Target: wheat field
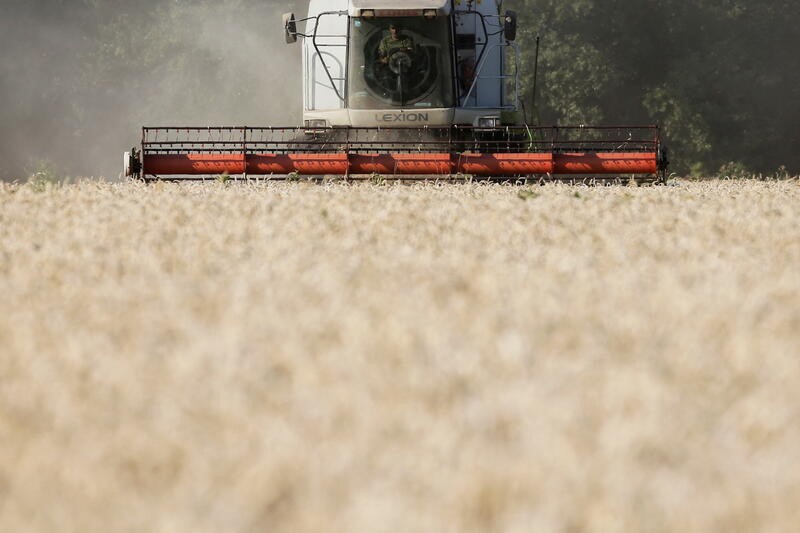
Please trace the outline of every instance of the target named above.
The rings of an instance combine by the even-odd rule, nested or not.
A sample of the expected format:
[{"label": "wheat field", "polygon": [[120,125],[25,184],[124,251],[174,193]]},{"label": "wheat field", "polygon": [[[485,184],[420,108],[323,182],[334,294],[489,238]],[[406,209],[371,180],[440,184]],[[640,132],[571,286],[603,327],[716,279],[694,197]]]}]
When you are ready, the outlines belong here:
[{"label": "wheat field", "polygon": [[800,511],[800,181],[679,182],[666,188],[464,185],[154,184],[88,182],[61,186],[0,185],[0,530],[7,532],[606,532],[797,531]]}]

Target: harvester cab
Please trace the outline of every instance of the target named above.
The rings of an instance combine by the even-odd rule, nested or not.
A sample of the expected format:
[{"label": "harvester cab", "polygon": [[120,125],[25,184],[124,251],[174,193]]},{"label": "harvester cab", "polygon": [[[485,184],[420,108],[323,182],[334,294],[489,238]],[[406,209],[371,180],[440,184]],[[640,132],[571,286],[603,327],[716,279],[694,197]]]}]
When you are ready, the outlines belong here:
[{"label": "harvester cab", "polygon": [[668,164],[658,126],[543,126],[528,124],[520,102],[520,51],[516,42],[518,20],[514,11],[503,12],[500,0],[310,0],[308,16],[283,15],[283,30],[288,44],[302,42],[303,125],[292,127],[176,127],[142,128],[141,146],[125,154],[125,174],[147,180],[197,178],[216,175],[267,176],[274,180],[289,176],[338,176],[350,179],[379,175],[396,179],[518,179],[580,181],[664,181]]},{"label": "harvester cab", "polygon": [[311,0],[307,17],[299,20],[292,14],[284,15],[286,41],[292,43],[302,37],[304,124],[306,128],[347,127],[448,127],[457,125],[490,128],[524,123],[519,115],[519,51],[516,45],[516,13],[501,13],[497,2],[434,0],[389,1],[379,0]]}]

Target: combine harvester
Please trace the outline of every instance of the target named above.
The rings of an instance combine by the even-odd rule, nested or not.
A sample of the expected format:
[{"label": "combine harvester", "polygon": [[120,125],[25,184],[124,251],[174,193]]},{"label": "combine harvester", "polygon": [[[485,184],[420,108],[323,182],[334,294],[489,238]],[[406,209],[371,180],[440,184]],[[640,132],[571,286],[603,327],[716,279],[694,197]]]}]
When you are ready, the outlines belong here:
[{"label": "combine harvester", "polygon": [[125,175],[145,180],[200,179],[211,176],[320,177],[407,179],[561,180],[570,182],[611,181],[664,182],[668,163],[658,126],[608,127],[545,127],[529,125],[519,98],[519,49],[515,43],[518,22],[515,12],[502,13],[501,0],[310,0],[308,18],[297,20],[292,13],[283,16],[287,44],[302,39],[304,122],[302,127],[147,127],[142,130],[141,147],[125,154]]}]

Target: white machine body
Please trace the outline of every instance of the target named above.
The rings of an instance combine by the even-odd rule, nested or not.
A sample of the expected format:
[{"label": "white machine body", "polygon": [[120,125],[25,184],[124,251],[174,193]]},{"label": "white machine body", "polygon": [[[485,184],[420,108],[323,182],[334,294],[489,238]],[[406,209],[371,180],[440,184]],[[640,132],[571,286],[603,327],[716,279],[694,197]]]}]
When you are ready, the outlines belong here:
[{"label": "white machine body", "polygon": [[501,12],[501,1],[490,0],[311,0],[304,31],[296,33],[302,38],[304,123],[307,128],[347,126],[354,127],[412,127],[461,125],[487,127],[518,123],[518,50],[503,28],[508,19]]}]

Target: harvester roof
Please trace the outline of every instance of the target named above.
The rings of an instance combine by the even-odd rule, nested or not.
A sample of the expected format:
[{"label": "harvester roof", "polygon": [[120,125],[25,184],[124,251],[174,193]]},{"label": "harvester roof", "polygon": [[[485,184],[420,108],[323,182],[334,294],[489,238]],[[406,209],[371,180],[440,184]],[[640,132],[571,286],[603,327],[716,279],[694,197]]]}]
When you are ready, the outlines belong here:
[{"label": "harvester roof", "polygon": [[449,14],[450,10],[450,0],[349,0],[349,12],[351,16],[359,16],[362,10],[368,9],[372,9],[377,12],[382,11],[410,11],[428,9],[436,9],[441,14]]}]

